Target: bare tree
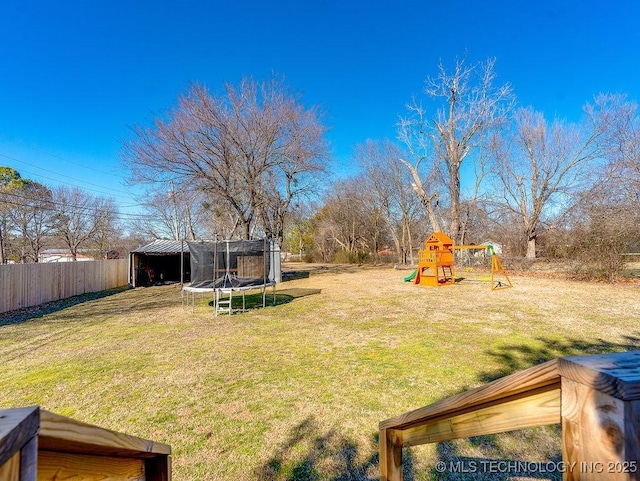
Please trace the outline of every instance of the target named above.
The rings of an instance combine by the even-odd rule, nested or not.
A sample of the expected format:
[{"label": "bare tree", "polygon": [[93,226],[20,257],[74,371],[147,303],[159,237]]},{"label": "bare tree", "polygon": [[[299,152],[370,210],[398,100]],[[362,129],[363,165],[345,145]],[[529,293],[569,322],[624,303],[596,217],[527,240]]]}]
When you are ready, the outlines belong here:
[{"label": "bare tree", "polygon": [[635,202],[629,198],[626,185],[616,181],[611,177],[604,176],[590,189],[579,196],[572,207],[562,219],[571,234],[567,240],[572,256],[577,259],[580,273],[613,281],[621,276],[625,265],[624,255],[640,239],[640,213]]},{"label": "bare tree", "polygon": [[53,210],[52,193],[46,186],[32,181],[23,179],[24,181],[20,187],[13,190],[11,197],[14,201],[13,208],[9,210],[9,216],[18,235],[20,262],[38,262],[39,255],[44,246],[45,240],[51,229]]},{"label": "bare tree", "polygon": [[388,140],[382,141],[369,140],[355,148],[355,160],[362,168],[364,172],[361,182],[365,196],[376,210],[381,214],[389,235],[393,241],[400,265],[410,263],[413,250],[414,234],[412,225],[418,216],[420,202],[415,192],[409,188],[411,181],[410,174],[401,161],[403,155],[400,148]]},{"label": "bare tree", "polygon": [[615,112],[608,96],[597,96],[595,104],[585,106],[585,116],[581,124],[571,124],[558,120],[548,123],[542,114],[530,108],[519,109],[514,116],[514,131],[507,137],[498,151],[496,175],[499,180],[498,195],[503,199],[505,207],[517,215],[521,221],[527,245],[527,258],[536,258],[537,228],[545,213],[550,216],[555,203],[555,214],[561,213],[563,203],[565,208],[575,194],[589,187],[588,164],[603,154],[602,144],[611,128]]},{"label": "bare tree", "polygon": [[612,97],[612,103],[617,104],[617,114],[613,120],[613,127],[608,145],[609,171],[610,182],[616,185],[621,186],[628,199],[636,208],[640,208],[640,120],[637,103],[626,101],[626,97],[620,95]]},{"label": "bare tree", "polygon": [[377,252],[387,239],[385,235],[387,229],[381,213],[370,201],[363,176],[357,176],[348,179],[336,182],[326,197],[322,208],[316,217],[315,222],[317,223],[315,244],[326,252],[324,258],[330,252],[338,262],[357,262],[367,260],[376,256]]},{"label": "bare tree", "polygon": [[[443,101],[443,106],[437,109],[433,118],[428,118],[426,109],[416,99],[408,106],[411,116],[401,120],[399,127],[399,138],[407,145],[413,161],[404,159],[404,163],[411,173],[413,180],[412,186],[422,203],[434,231],[440,231],[445,224],[451,237],[460,244],[464,239],[462,203],[463,199],[461,169],[467,157],[478,162],[480,150],[486,147],[489,133],[503,123],[515,101],[510,84],[494,86],[496,75],[494,70],[495,60],[491,58],[485,62],[469,66],[462,60],[457,60],[453,71],[449,72],[441,62],[437,78],[427,78],[424,92],[431,101]],[[441,221],[442,203],[447,203],[446,222]]]},{"label": "bare tree", "polygon": [[311,204],[297,205],[291,214],[285,234],[285,240],[283,246],[283,250],[285,254],[289,252],[293,253],[297,253],[299,261],[303,261],[305,254],[310,254],[314,245],[314,225],[312,221],[312,208]]},{"label": "bare tree", "polygon": [[101,230],[108,229],[114,222],[116,209],[113,200],[94,196],[78,188],[70,188],[62,186],[53,190],[53,201],[55,208],[54,222],[53,226],[56,234],[64,244],[69,248],[72,259],[76,262],[79,249],[83,246],[89,246],[90,242],[96,238]]},{"label": "bare tree", "polygon": [[318,109],[304,109],[279,79],[259,84],[250,79],[243,79],[238,88],[226,84],[224,96],[211,95],[206,88],[196,85],[179,99],[178,106],[165,119],[157,118],[153,128],[136,128],[134,140],[125,145],[123,158],[132,171],[134,180],[142,182],[165,182],[172,180],[179,184],[201,189],[210,197],[206,200],[212,205],[221,204],[232,213],[242,230],[242,236],[247,239],[260,230],[265,234],[275,236],[282,242],[284,220],[291,207],[291,200],[314,188],[314,182],[324,170],[328,155],[324,135],[325,129],[320,122]]},{"label": "bare tree", "polygon": [[168,191],[166,185],[158,186],[153,190],[147,191],[147,199],[143,202],[144,210],[147,215],[147,220],[138,223],[137,229],[144,231],[147,236],[157,239],[169,238],[175,240],[194,240],[198,238],[204,238],[205,229],[203,225],[203,197],[200,192],[189,189],[184,186],[176,186],[174,182],[170,182]]}]

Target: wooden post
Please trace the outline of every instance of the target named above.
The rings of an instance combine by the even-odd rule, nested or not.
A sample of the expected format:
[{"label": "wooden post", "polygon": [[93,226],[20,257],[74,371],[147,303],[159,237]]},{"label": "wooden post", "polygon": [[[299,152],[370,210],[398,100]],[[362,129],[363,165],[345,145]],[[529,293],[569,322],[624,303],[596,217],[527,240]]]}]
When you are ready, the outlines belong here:
[{"label": "wooden post", "polygon": [[38,455],[37,447],[38,445],[37,440],[37,436],[34,435],[22,448],[20,454],[20,481],[29,481],[37,479],[37,453]]},{"label": "wooden post", "polygon": [[42,410],[37,407],[0,410],[0,481],[27,481],[62,479],[132,479],[148,481],[171,481],[171,471],[170,446],[89,425]]},{"label": "wooden post", "polygon": [[14,481],[36,481],[37,434],[40,422],[40,411],[38,407],[30,407],[0,411],[0,479]]},{"label": "wooden post", "polygon": [[563,477],[564,481],[579,481],[602,480],[607,481],[640,480],[640,351],[601,355],[567,357],[559,359],[559,371],[562,379],[561,386],[562,450],[565,471]]},{"label": "wooden post", "polygon": [[379,434],[379,453],[380,481],[403,481],[402,458],[402,435],[401,431],[392,429],[380,429]]}]

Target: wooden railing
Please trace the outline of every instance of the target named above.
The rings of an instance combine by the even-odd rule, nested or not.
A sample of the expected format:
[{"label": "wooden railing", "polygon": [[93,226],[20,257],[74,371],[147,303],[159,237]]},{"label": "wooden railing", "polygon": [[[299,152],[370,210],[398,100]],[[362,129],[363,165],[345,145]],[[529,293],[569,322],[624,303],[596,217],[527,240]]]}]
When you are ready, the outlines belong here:
[{"label": "wooden railing", "polygon": [[563,480],[621,480],[640,479],[640,351],[623,353],[559,358],[502,378],[485,385],[382,422],[379,426],[380,473],[382,481],[399,481],[403,480],[402,453],[403,447],[489,434],[493,434],[531,427],[562,423]]},{"label": "wooden railing", "polygon": [[171,481],[170,455],[171,449],[166,445],[107,430],[45,411],[35,407],[0,410],[0,481],[43,481],[65,479]]}]

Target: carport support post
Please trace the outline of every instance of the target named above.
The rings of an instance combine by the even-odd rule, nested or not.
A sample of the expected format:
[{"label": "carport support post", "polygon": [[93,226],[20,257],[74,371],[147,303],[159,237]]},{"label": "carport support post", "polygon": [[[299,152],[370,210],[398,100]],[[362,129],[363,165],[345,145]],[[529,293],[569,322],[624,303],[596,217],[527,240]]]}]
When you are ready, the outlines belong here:
[{"label": "carport support post", "polygon": [[180,284],[182,288],[184,284],[184,239],[182,239],[181,242],[181,248],[180,269]]},{"label": "carport support post", "polygon": [[138,287],[136,285],[136,276],[135,274],[137,269],[136,268],[136,254],[134,253],[130,253],[129,256],[129,272],[131,283],[132,288]]},{"label": "carport support post", "polygon": [[587,481],[596,480],[615,481],[640,480],[640,351],[601,355],[564,357],[559,360],[559,369],[561,380],[562,455],[566,469],[562,476],[564,481]]}]

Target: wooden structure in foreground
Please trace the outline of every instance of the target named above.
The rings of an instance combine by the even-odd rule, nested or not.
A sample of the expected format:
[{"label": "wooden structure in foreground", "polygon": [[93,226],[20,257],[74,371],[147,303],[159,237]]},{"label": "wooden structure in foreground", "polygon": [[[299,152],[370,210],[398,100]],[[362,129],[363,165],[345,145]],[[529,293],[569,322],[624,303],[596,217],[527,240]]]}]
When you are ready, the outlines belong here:
[{"label": "wooden structure in foreground", "polygon": [[402,447],[516,430],[530,427],[562,423],[562,435],[563,481],[602,480],[640,480],[640,350],[623,353],[559,358],[502,378],[485,385],[382,422],[379,426],[379,440],[381,481],[402,481]]},{"label": "wooden structure in foreground", "polygon": [[103,480],[171,481],[170,454],[171,450],[169,446],[100,428],[42,410],[36,407],[0,410],[0,481],[43,481],[65,479]]}]

